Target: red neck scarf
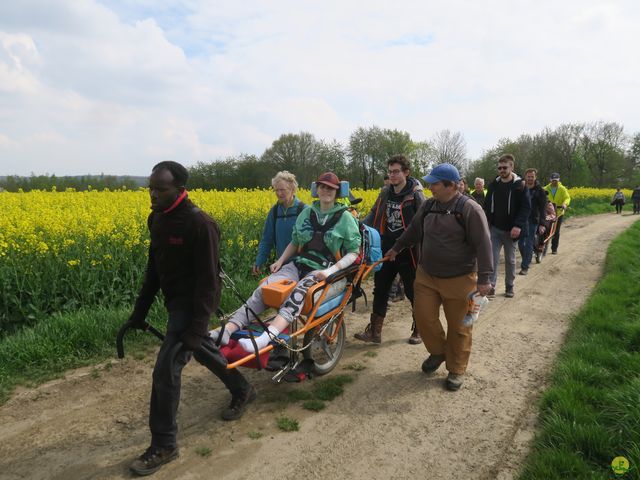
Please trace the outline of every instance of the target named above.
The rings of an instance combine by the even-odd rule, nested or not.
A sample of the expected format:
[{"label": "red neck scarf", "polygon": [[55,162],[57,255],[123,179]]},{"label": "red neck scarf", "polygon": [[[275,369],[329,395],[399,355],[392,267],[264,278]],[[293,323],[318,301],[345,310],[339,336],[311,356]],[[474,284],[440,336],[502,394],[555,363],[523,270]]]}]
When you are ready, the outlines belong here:
[{"label": "red neck scarf", "polygon": [[178,197],[175,201],[170,207],[163,211],[164,214],[168,213],[175,209],[186,197],[187,199],[188,193],[186,189],[178,196]]}]

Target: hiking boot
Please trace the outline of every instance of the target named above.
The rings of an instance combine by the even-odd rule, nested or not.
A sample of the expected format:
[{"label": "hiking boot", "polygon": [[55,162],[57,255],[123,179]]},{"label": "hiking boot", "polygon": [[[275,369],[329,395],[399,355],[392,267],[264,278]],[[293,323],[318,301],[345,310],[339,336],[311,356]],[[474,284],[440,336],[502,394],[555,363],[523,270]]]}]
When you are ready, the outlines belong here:
[{"label": "hiking boot", "polygon": [[508,286],[506,287],[505,296],[507,298],[513,298],[514,296],[514,290],[513,286]]},{"label": "hiking boot", "polygon": [[370,322],[362,333],[358,333],[354,334],[354,338],[365,342],[369,342],[379,344],[381,343],[381,332],[384,318],[374,313],[372,313],[370,317]]},{"label": "hiking boot", "polygon": [[519,275],[527,275],[528,273],[528,269],[522,268],[520,272],[519,271]]},{"label": "hiking boot", "polygon": [[495,298],[495,289],[496,288],[492,287],[487,295],[488,298]]},{"label": "hiking boot", "polygon": [[445,354],[439,354],[437,355],[431,354],[423,363],[421,367],[423,372],[427,374],[431,374],[435,372],[445,360]]},{"label": "hiking boot", "polygon": [[446,380],[445,385],[447,389],[451,391],[455,391],[459,390],[463,383],[464,379],[462,374],[457,374],[449,373]]},{"label": "hiking boot", "polygon": [[257,398],[257,390],[252,385],[248,390],[237,394],[232,394],[232,398],[229,406],[222,411],[221,418],[226,421],[231,421],[236,420],[242,417],[248,405]]},{"label": "hiking boot", "polygon": [[423,343],[420,334],[417,329],[418,328],[414,326],[414,328],[410,337],[408,340],[408,343],[414,345]]},{"label": "hiking boot", "polygon": [[553,254],[551,255],[557,255],[558,253],[556,249],[555,251],[550,252]]},{"label": "hiking boot", "polygon": [[140,476],[147,476],[157,471],[163,465],[175,459],[179,456],[179,451],[177,447],[167,447],[165,448],[151,446],[129,466],[130,471]]}]

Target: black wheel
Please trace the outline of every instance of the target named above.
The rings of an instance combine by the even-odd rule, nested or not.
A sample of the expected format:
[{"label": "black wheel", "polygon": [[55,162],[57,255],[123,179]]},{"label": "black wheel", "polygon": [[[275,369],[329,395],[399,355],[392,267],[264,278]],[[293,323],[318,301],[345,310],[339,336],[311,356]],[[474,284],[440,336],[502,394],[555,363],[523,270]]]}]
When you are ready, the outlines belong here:
[{"label": "black wheel", "polygon": [[[311,345],[303,351],[304,359],[314,359],[314,373],[318,375],[323,375],[328,373],[334,369],[343,354],[346,335],[346,328],[344,320],[336,319],[322,335],[317,334],[325,326],[323,325],[307,332],[304,337],[304,346]],[[333,341],[329,341],[327,337],[334,337]]]}]

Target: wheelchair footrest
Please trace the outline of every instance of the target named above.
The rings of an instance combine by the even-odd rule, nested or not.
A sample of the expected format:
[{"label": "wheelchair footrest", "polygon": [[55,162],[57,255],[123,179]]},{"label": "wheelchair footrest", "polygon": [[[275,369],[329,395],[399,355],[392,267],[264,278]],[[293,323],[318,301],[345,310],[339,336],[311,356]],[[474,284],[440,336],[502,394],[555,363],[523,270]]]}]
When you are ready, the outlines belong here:
[{"label": "wheelchair footrest", "polygon": [[[251,331],[247,330],[239,330],[233,333],[230,337],[232,339],[237,340],[246,338],[250,338],[251,334],[255,337],[259,336],[263,333],[263,329],[257,330],[251,329]],[[289,342],[290,338],[289,334],[282,333],[278,335],[278,339],[283,340],[281,341]],[[271,341],[272,344],[278,344],[274,341]]]}]

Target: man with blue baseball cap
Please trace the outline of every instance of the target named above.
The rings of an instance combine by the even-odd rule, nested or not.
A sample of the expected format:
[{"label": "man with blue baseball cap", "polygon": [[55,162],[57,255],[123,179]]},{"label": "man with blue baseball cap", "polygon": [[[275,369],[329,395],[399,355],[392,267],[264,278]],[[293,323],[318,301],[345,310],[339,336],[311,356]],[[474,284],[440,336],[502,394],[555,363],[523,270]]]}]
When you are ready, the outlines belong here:
[{"label": "man with blue baseball cap", "polygon": [[422,179],[429,184],[433,184],[444,180],[454,182],[459,182],[461,178],[459,172],[455,166],[451,164],[447,163],[443,163],[438,165],[433,168],[431,172]]},{"label": "man with blue baseball cap", "polygon": [[[391,260],[406,248],[417,245],[421,248],[414,286],[415,321],[422,339],[430,355],[422,364],[422,371],[432,375],[444,361],[449,372],[445,385],[447,389],[454,391],[461,387],[470,357],[472,338],[472,326],[462,325],[469,306],[469,295],[476,290],[482,295],[487,295],[491,288],[490,277],[493,270],[493,262],[489,229],[485,215],[480,205],[459,192],[457,188],[460,176],[456,166],[445,163],[436,166],[423,180],[428,183],[433,196],[424,203],[414,217],[408,228],[387,253]],[[440,306],[443,306],[448,328],[446,334],[439,318]]]}]

